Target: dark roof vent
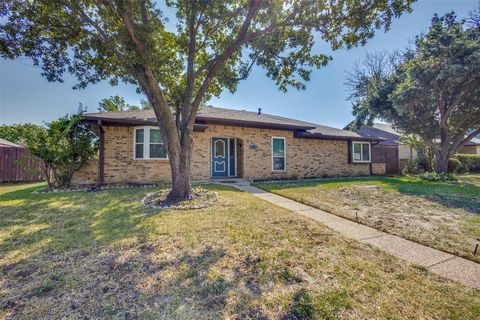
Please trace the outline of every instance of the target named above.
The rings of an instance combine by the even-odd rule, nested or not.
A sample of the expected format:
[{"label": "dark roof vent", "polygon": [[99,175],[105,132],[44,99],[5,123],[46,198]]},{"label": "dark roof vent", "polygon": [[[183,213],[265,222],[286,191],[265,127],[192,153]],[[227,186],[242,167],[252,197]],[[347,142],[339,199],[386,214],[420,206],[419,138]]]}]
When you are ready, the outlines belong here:
[{"label": "dark roof vent", "polygon": [[262,109],[260,108],[258,108],[258,111],[257,115],[261,115],[261,113]]}]

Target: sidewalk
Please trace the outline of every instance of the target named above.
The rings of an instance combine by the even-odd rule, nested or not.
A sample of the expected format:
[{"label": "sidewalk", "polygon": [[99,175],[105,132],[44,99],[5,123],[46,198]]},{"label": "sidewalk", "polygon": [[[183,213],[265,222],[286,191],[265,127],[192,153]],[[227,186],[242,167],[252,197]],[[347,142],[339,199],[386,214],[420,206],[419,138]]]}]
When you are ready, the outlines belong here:
[{"label": "sidewalk", "polygon": [[452,280],[457,281],[467,286],[480,289],[480,264],[401,238],[340,217],[260,189],[252,186],[247,182],[235,184],[227,184],[238,189],[252,194],[271,203],[287,209],[322,223],[345,236],[373,246],[381,250],[414,264],[419,265],[424,267],[433,273]]}]

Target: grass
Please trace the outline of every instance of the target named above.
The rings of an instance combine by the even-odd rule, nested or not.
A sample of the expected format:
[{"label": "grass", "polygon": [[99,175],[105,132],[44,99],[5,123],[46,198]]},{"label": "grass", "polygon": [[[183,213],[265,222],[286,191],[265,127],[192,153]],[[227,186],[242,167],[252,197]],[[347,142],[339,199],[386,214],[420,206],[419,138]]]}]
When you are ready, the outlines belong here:
[{"label": "grass", "polygon": [[458,182],[432,182],[424,181],[414,177],[379,177],[336,179],[297,182],[275,183],[261,183],[256,186],[289,198],[350,219],[356,220],[358,215],[359,222],[383,231],[393,234],[448,252],[461,256],[480,263],[480,252],[475,257],[472,252],[480,237],[480,175],[461,175]]},{"label": "grass", "polygon": [[478,319],[480,315],[480,292],[440,278],[360,243],[347,239],[319,224],[242,192],[214,184],[207,188],[218,192],[221,198],[210,208],[180,211],[160,211],[142,208],[138,200],[155,189],[114,190],[95,193],[73,193],[31,194],[42,185],[28,185],[0,186],[0,318],[30,319],[97,318],[123,319],[128,318],[155,319],[361,319],[385,318],[394,319]]}]

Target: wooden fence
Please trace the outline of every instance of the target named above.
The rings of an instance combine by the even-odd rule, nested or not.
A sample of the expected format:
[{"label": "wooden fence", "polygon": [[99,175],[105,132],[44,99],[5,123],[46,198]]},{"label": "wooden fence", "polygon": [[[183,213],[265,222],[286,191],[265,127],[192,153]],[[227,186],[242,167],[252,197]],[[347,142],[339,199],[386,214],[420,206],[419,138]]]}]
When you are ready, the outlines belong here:
[{"label": "wooden fence", "polygon": [[45,179],[44,168],[43,162],[39,158],[32,155],[26,149],[18,147],[0,147],[0,182],[11,182],[34,181]]}]

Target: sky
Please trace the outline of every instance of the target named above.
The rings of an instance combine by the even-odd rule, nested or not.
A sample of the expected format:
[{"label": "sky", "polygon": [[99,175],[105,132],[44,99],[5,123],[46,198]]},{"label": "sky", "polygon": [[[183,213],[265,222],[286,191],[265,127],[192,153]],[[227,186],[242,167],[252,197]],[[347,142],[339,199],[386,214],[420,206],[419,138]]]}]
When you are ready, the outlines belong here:
[{"label": "sky", "polygon": [[[385,50],[389,52],[405,48],[415,35],[426,31],[434,14],[442,15],[453,10],[460,17],[465,17],[477,4],[479,0],[421,0],[413,4],[413,12],[393,21],[391,28],[387,33],[380,31],[364,46],[350,50],[326,51],[323,45],[321,53],[332,54],[333,60],[326,66],[313,72],[305,90],[299,91],[291,89],[286,93],[280,91],[269,78],[265,77],[265,69],[254,68],[249,78],[241,83],[234,95],[225,90],[220,97],[210,100],[209,104],[218,107],[255,111],[261,107],[263,112],[335,127],[342,128],[353,119],[351,112],[351,104],[347,99],[348,91],[344,84],[346,73],[353,65],[364,57],[366,53]],[[121,84],[112,88],[106,81],[80,90],[73,90],[72,86],[76,83],[74,77],[66,76],[64,83],[52,83],[40,76],[41,70],[29,60],[23,57],[14,61],[0,59],[0,124],[35,123],[49,122],[67,114],[76,113],[81,102],[88,112],[96,112],[99,100],[115,95],[121,96],[130,104],[138,104],[142,96],[137,94],[134,86]],[[319,52],[320,44],[314,48]]]}]

